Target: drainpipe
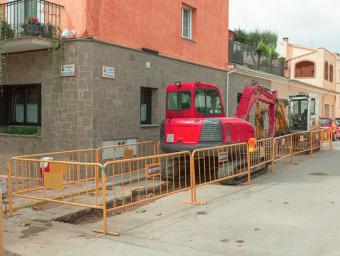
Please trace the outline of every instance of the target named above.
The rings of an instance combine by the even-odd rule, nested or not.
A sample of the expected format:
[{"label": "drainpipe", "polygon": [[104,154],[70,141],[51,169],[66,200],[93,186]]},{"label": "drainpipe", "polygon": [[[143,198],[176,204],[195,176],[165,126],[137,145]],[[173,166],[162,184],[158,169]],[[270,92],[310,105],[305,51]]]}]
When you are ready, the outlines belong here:
[{"label": "drainpipe", "polygon": [[238,70],[234,69],[234,66],[232,65],[230,65],[228,71],[227,75],[226,88],[225,100],[226,104],[226,116],[229,117],[229,78],[231,74],[236,72]]}]

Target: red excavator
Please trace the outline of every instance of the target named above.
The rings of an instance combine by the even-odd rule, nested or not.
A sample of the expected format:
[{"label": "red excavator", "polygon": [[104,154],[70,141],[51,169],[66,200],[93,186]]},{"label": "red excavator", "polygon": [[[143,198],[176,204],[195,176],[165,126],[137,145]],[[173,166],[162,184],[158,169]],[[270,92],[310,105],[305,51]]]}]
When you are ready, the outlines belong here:
[{"label": "red excavator", "polygon": [[248,121],[253,106],[256,102],[260,101],[269,105],[268,111],[269,121],[269,136],[275,136],[275,107],[277,100],[277,91],[272,91],[262,87],[256,83],[246,87],[243,92],[237,110],[236,117],[225,117],[224,106],[218,86],[196,82],[183,84],[178,82],[167,86],[166,93],[166,100],[167,104],[166,109],[166,118],[161,127],[160,135],[161,147],[164,152],[191,151],[198,148],[208,147],[234,143],[247,142],[249,138],[255,138],[255,130],[252,124]]}]

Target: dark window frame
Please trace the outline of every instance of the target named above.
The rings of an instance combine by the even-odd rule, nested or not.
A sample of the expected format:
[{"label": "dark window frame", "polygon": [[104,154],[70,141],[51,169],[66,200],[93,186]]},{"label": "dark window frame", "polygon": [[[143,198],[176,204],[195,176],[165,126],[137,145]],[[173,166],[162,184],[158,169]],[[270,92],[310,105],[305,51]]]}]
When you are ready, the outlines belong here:
[{"label": "dark window frame", "polygon": [[[140,124],[143,125],[147,125],[152,124],[152,88],[141,87],[140,92]],[[146,109],[146,119],[145,121],[141,119],[142,113],[142,105],[144,102],[145,99]]]},{"label": "dark window frame", "polygon": [[[167,110],[172,111],[186,110],[190,110],[192,106],[192,98],[191,91],[189,90],[184,90],[182,91],[176,91],[170,92],[168,93],[167,104]],[[169,108],[169,97],[171,93],[176,93],[177,101],[177,108],[175,109]],[[183,93],[185,93],[189,95],[189,106],[185,108],[183,108],[183,104],[182,99],[181,97]]]},{"label": "dark window frame", "polygon": [[[3,89],[7,91],[7,98],[8,108],[5,110],[9,112],[8,113],[7,117],[8,119],[6,123],[7,125],[24,126],[36,126],[40,127],[41,125],[41,109],[42,111],[41,103],[42,99],[41,94],[41,84],[22,84],[20,85],[5,85],[4,84]],[[38,100],[38,122],[36,123],[27,122],[27,116],[28,94],[28,89],[37,89],[38,96],[37,94]],[[24,122],[20,123],[21,122],[15,122],[13,117],[14,115],[14,104],[13,100],[17,89],[23,89],[25,90],[24,99],[25,97],[24,108]]]},{"label": "dark window frame", "polygon": [[[220,95],[218,91],[219,90],[214,89],[200,88],[195,90],[194,104],[195,110],[196,112],[202,115],[215,115],[222,114],[223,112],[222,103]],[[212,92],[216,93],[217,96],[220,102],[219,102],[221,109],[221,113],[207,113],[207,99],[209,91],[210,93]],[[199,92],[204,92],[204,98],[205,104],[204,109],[205,107],[205,112],[202,112],[197,109],[196,102],[196,97],[198,93]]]}]

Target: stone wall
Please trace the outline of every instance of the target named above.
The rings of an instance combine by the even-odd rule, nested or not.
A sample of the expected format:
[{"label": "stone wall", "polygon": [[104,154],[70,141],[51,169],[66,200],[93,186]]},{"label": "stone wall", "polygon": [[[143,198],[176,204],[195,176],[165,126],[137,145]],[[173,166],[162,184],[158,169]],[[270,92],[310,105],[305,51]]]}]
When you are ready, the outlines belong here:
[{"label": "stone wall", "polygon": [[[41,136],[37,137],[17,136],[6,135],[0,136],[0,159],[2,167],[9,157],[15,155],[66,150],[101,146],[103,141],[133,138],[141,140],[158,138],[160,121],[164,118],[165,108],[165,89],[167,84],[177,81],[200,81],[218,85],[224,93],[226,72],[140,51],[107,44],[92,40],[75,40],[66,42],[58,55],[58,69],[60,64],[76,64],[76,76],[52,79],[51,57],[48,51],[40,51],[7,55],[4,83],[10,85],[40,83],[42,92],[42,115]],[[152,125],[140,126],[140,87],[154,88],[152,106]],[[116,76],[115,80],[101,78],[102,65],[116,67]],[[150,62],[150,68],[146,68],[146,62]]]},{"label": "stone wall", "polygon": [[[33,137],[4,135],[0,136],[0,161],[5,162],[10,156],[23,154],[66,150],[102,146],[103,141],[108,141],[135,138],[139,140],[159,139],[159,126],[165,114],[165,89],[167,84],[177,81],[187,82],[192,81],[199,81],[218,85],[224,96],[226,85],[226,71],[210,68],[140,51],[112,45],[93,40],[72,40],[64,43],[63,49],[58,52],[58,69],[60,64],[76,64],[76,76],[52,79],[51,57],[48,51],[42,51],[7,55],[5,78],[5,84],[10,85],[40,83],[42,90],[42,114],[41,137]],[[252,77],[242,75],[235,73],[230,76],[229,103],[229,113],[231,117],[235,115],[237,104],[237,93],[242,92],[243,88],[251,83]],[[140,125],[140,91],[142,87],[153,88],[152,111],[152,125]],[[101,78],[102,65],[116,67],[116,79]],[[270,88],[270,81],[257,79],[261,85]],[[145,65],[148,61],[150,68]]]}]

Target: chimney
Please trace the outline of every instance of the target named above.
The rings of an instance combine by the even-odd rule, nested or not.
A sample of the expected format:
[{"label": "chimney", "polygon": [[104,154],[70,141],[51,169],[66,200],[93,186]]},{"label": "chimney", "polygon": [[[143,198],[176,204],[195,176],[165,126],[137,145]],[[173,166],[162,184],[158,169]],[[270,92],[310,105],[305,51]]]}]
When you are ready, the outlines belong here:
[{"label": "chimney", "polygon": [[281,56],[284,58],[288,59],[291,57],[289,56],[288,55],[289,39],[288,37],[285,37],[284,36],[283,41],[281,52]]}]

